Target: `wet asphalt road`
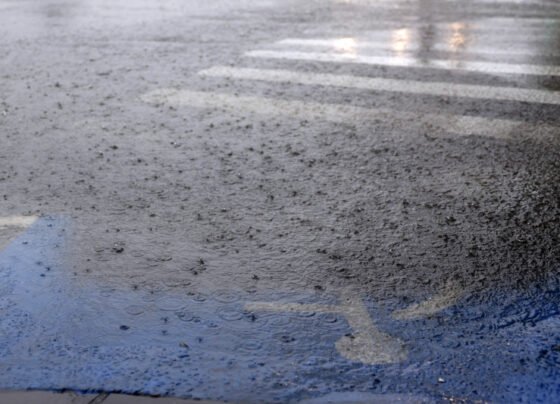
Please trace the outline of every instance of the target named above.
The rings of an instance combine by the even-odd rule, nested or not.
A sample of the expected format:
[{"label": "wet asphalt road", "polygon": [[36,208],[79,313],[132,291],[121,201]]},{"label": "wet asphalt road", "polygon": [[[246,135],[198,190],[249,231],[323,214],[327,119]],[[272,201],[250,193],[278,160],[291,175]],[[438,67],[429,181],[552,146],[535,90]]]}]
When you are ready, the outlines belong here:
[{"label": "wet asphalt road", "polygon": [[560,257],[560,4],[554,1],[235,1],[1,1],[0,6],[0,239],[1,256],[0,387],[134,392],[244,402],[322,400],[370,402],[384,397],[431,402],[448,398],[505,402],[554,402],[560,399],[559,281]]}]

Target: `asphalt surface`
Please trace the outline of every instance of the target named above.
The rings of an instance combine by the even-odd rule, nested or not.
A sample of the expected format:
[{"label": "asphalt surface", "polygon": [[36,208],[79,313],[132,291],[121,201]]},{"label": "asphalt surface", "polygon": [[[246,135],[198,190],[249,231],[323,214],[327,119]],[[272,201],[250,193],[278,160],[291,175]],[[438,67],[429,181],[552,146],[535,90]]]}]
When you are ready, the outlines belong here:
[{"label": "asphalt surface", "polygon": [[239,402],[437,402],[447,400],[507,402],[557,402],[560,398],[560,4],[554,1],[350,1],[108,1],[0,0],[0,367],[0,388],[121,392]]}]

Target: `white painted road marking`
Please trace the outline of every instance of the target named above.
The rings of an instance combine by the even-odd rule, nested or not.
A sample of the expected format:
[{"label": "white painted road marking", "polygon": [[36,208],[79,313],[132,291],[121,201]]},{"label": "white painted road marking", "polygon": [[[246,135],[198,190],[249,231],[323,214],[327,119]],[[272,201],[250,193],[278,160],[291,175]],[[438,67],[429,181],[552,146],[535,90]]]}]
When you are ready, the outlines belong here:
[{"label": "white painted road marking", "polygon": [[8,216],[6,217],[0,217],[0,251],[5,247],[19,234],[24,230],[32,225],[38,218],[35,216]]},{"label": "white painted road marking", "polygon": [[541,141],[557,141],[559,128],[551,125],[534,125],[506,119],[494,119],[471,116],[421,113],[368,108],[337,104],[328,104],[290,100],[283,100],[251,96],[237,96],[232,94],[170,89],[159,89],[146,94],[141,97],[143,101],[155,104],[165,104],[222,110],[226,112],[244,114],[251,113],[269,116],[287,116],[291,118],[306,120],[324,120],[334,122],[375,123],[379,121],[388,123],[394,131],[399,129],[407,133],[427,132],[434,137],[447,137],[451,134],[462,136],[475,135],[504,139],[508,139],[518,136],[528,137]]},{"label": "white painted road marking", "polygon": [[310,313],[340,313],[340,307],[335,305],[308,304],[292,303],[281,303],[281,304],[273,302],[254,302],[246,304],[245,308],[250,311],[260,311],[283,312]]},{"label": "white painted road marking", "polygon": [[382,332],[375,326],[363,302],[353,294],[349,292],[345,292],[342,297],[341,305],[329,305],[282,303],[256,302],[246,304],[245,309],[252,312],[259,311],[288,312],[311,312],[340,314],[345,317],[353,331],[352,336],[344,336],[335,343],[336,349],[342,356],[350,360],[367,364],[386,364],[404,361],[407,356],[407,351],[403,342],[399,339]]},{"label": "white painted road marking", "polygon": [[270,69],[240,68],[217,66],[199,72],[201,76],[222,77],[249,80],[258,80],[272,82],[282,82],[309,85],[331,86],[371,90],[444,96],[449,97],[467,97],[471,98],[516,101],[550,104],[560,104],[560,91],[554,91],[473,85],[438,82],[426,82],[407,80],[402,80],[316,73],[308,73],[297,71]]},{"label": "white painted road marking", "polygon": [[463,294],[457,290],[447,290],[425,301],[411,305],[407,308],[393,312],[392,317],[399,320],[408,320],[431,316],[456,303]]},{"label": "white painted road marking", "polygon": [[400,56],[396,57],[372,56],[368,56],[351,53],[344,53],[340,54],[334,53],[306,52],[290,51],[257,50],[244,53],[246,56],[256,58],[282,59],[293,60],[342,63],[365,64],[384,66],[426,68],[467,71],[492,74],[512,74],[527,75],[560,76],[560,66],[550,65],[514,64],[500,63],[433,59],[424,61],[411,57]]},{"label": "white painted road marking", "polygon": [[[518,43],[514,47],[509,44],[497,44],[494,46],[481,45],[469,43],[469,44],[459,48],[449,43],[437,43],[430,46],[430,51],[435,51],[448,52],[460,54],[505,55],[540,56],[559,56],[560,54],[556,49],[540,49],[535,46],[531,47],[526,44]],[[357,50],[372,50],[392,52],[398,53],[405,52],[419,51],[423,50],[421,45],[410,42],[400,44],[397,51],[389,38],[386,40],[367,40],[351,39],[354,41],[353,48]],[[301,38],[288,38],[274,43],[281,46],[287,45],[301,47],[306,47],[327,48],[335,50],[340,50],[339,44],[348,38],[329,38],[325,39],[315,38],[299,39]]]},{"label": "white painted road marking", "polygon": [[7,217],[0,217],[0,228],[5,227],[21,227],[25,228],[30,226],[37,220],[37,216],[9,216]]},{"label": "white painted road marking", "polygon": [[[245,305],[245,310],[252,312],[257,312],[261,311],[283,313],[330,313],[343,315],[354,332],[349,336],[344,336],[335,343],[336,350],[344,357],[353,361],[369,364],[386,364],[402,362],[407,359],[407,350],[403,341],[386,333],[381,332],[374,324],[367,309],[362,300],[349,290],[345,290],[342,294],[340,305],[332,305],[268,302],[250,302]],[[410,320],[433,315],[449,307],[457,302],[461,296],[461,292],[450,289],[423,302],[411,305],[407,308],[393,312],[392,317],[398,320]]]}]

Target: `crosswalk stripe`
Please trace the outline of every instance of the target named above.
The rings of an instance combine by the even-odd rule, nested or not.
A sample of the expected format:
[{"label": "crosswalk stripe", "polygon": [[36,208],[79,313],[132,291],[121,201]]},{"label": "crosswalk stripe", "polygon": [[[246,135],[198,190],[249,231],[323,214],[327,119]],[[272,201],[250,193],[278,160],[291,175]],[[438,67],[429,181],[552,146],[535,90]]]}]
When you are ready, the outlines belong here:
[{"label": "crosswalk stripe", "polygon": [[383,66],[429,68],[451,70],[457,70],[496,74],[514,74],[527,75],[560,76],[560,66],[544,65],[514,64],[449,60],[439,60],[433,59],[426,62],[410,57],[396,57],[368,56],[349,53],[342,54],[330,53],[287,51],[257,50],[244,53],[247,57],[311,61],[378,65]]},{"label": "crosswalk stripe", "polygon": [[0,217],[0,228],[5,227],[23,227],[23,228],[31,226],[38,218],[35,216],[8,216],[6,217]]},{"label": "crosswalk stripe", "polygon": [[317,74],[294,71],[271,69],[240,68],[217,66],[198,72],[203,76],[221,77],[250,80],[259,80],[271,82],[284,82],[311,85],[331,86],[382,91],[396,92],[453,97],[467,97],[471,98],[516,101],[550,104],[560,104],[560,92],[555,92],[543,90],[523,89],[437,82],[428,82],[349,76],[351,75]]},{"label": "crosswalk stripe", "polygon": [[[544,56],[555,57],[560,56],[560,51],[553,49],[536,48],[534,45],[530,47],[525,44],[516,43],[515,47],[508,44],[497,44],[493,46],[480,45],[476,42],[458,46],[448,43],[436,43],[430,46],[428,51],[437,51],[465,55],[465,54],[527,56]],[[412,42],[402,43],[398,43],[398,49],[388,40],[383,41],[361,40],[352,39],[352,47],[357,50],[373,50],[398,53],[406,52],[419,51],[424,49],[417,43]],[[344,42],[349,42],[349,38],[311,39],[288,38],[274,43],[283,47],[287,45],[310,48],[309,47],[336,49],[341,47]]]},{"label": "crosswalk stripe", "polygon": [[4,217],[0,217],[0,252],[15,238],[24,230],[32,225],[39,219],[35,216],[6,216]]},{"label": "crosswalk stripe", "polygon": [[376,123],[380,121],[389,123],[392,129],[401,129],[407,133],[415,130],[424,131],[429,131],[430,135],[444,137],[450,134],[463,136],[478,135],[496,138],[508,139],[520,135],[531,136],[538,140],[555,140],[559,130],[557,126],[541,125],[537,126],[521,122],[504,119],[494,119],[479,117],[443,114],[429,114],[359,107],[340,104],[328,104],[290,100],[283,100],[252,96],[239,96],[223,93],[168,89],[160,89],[146,94],[141,97],[143,101],[154,104],[166,104],[204,108],[217,109],[232,113],[251,114],[257,114],[269,116],[288,116],[292,118],[304,120],[324,120],[333,122]]}]

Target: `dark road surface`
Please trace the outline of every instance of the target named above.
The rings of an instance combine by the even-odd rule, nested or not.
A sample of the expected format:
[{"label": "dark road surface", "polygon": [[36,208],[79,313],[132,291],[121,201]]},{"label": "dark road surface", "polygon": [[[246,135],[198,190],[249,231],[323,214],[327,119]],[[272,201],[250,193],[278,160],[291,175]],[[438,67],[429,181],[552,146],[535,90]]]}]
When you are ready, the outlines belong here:
[{"label": "dark road surface", "polygon": [[0,388],[121,392],[239,402],[473,402],[560,402],[560,4],[556,1],[348,0],[298,1],[0,0]]}]

